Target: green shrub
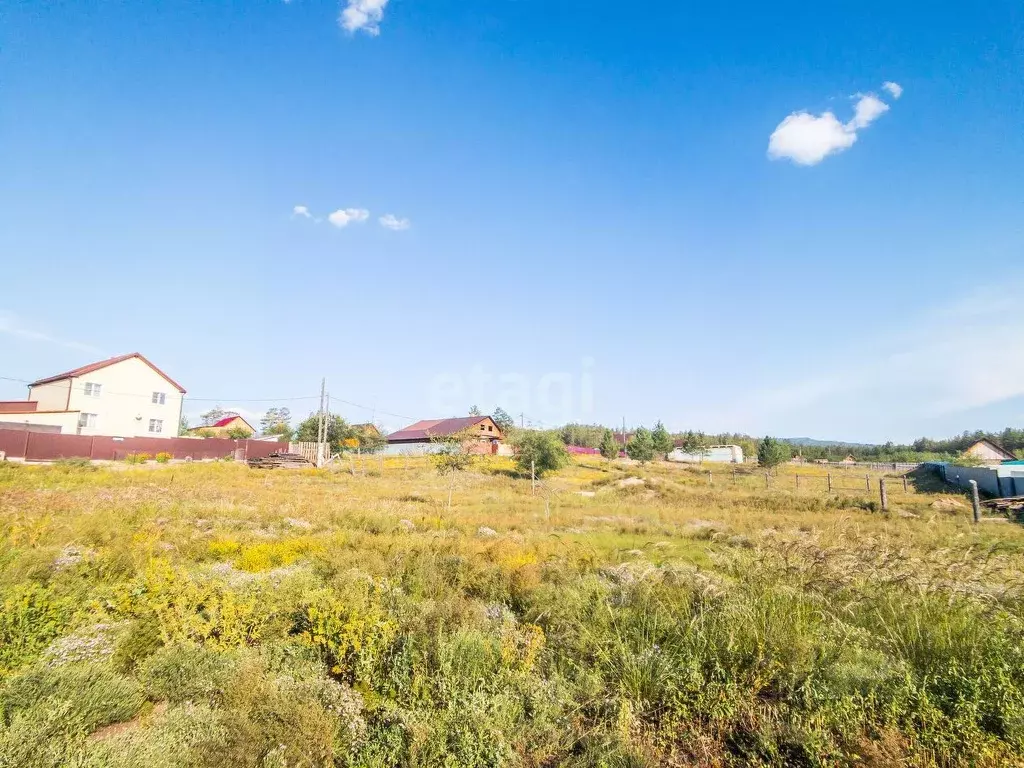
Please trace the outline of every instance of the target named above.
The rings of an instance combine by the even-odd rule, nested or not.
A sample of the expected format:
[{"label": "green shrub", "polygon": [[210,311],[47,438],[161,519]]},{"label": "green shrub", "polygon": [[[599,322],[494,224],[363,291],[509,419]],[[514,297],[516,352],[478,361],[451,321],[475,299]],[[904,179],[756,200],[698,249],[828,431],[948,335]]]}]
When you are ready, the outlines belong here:
[{"label": "green shrub", "polygon": [[147,615],[132,621],[117,644],[111,657],[111,662],[115,669],[123,673],[132,671],[161,648],[163,644],[158,620],[152,615]]},{"label": "green shrub", "polygon": [[67,600],[55,598],[50,590],[35,584],[23,584],[15,587],[6,594],[0,606],[0,679],[4,674],[34,660],[51,641],[62,634],[71,618],[72,606]]},{"label": "green shrub", "polygon": [[0,726],[0,768],[65,768],[71,765],[77,765],[85,747],[86,729],[70,703],[66,701],[48,701],[18,712],[6,723]]},{"label": "green shrub", "polygon": [[186,703],[168,710],[140,728],[131,729],[88,745],[87,754],[80,768],[203,768],[225,764],[221,759],[230,737],[223,713],[203,704]]},{"label": "green shrub", "polygon": [[215,701],[231,676],[235,658],[231,652],[208,649],[200,645],[186,644],[177,644],[163,647],[142,662],[138,674],[151,698],[177,703],[191,701],[198,703]]},{"label": "green shrub", "polygon": [[137,714],[145,700],[141,686],[133,680],[117,674],[104,666],[96,664],[74,664],[57,667],[38,666],[9,678],[0,694],[0,710],[8,723],[17,713],[27,711],[43,702],[65,702],[69,704],[71,713],[87,732],[101,726],[127,720]]},{"label": "green shrub", "polygon": [[173,458],[173,454],[166,452],[158,452],[155,457],[155,462],[163,464],[170,462]]},{"label": "green shrub", "polygon": [[516,458],[516,463],[520,473],[529,476],[532,470],[539,477],[562,468],[570,462],[567,450],[556,433],[535,431],[520,432],[515,442]]}]

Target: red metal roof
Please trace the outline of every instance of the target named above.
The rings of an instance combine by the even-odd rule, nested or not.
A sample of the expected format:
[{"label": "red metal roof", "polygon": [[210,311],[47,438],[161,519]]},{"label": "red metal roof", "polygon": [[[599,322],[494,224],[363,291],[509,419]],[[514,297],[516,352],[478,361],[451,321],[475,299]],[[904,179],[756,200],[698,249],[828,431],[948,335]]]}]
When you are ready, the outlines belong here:
[{"label": "red metal roof", "polygon": [[[432,437],[441,437],[455,434],[489,419],[488,415],[429,420],[422,420],[388,436],[388,442],[400,442],[428,440]],[[500,436],[500,429],[489,435],[493,436]]]},{"label": "red metal roof", "polygon": [[240,420],[244,425],[252,431],[252,427],[244,418],[237,414],[232,414],[224,417],[212,424],[206,425],[201,425],[193,428],[189,431],[197,431],[207,429],[226,427],[236,420]]},{"label": "red metal roof", "polygon": [[168,376],[140,353],[130,353],[90,364],[53,376],[38,380],[28,386],[36,386],[72,378],[76,378],[98,370],[133,358],[137,358],[146,364],[183,394],[187,391],[183,387]]}]

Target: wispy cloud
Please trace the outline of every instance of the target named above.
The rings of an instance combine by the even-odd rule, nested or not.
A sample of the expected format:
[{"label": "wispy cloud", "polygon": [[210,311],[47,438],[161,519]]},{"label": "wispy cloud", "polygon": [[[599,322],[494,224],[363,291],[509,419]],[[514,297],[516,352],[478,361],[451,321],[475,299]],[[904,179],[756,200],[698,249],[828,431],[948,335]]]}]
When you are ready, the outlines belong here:
[{"label": "wispy cloud", "polygon": [[13,313],[0,311],[0,333],[17,338],[52,344],[90,353],[101,354],[101,350],[92,345],[77,341],[59,338],[45,332],[25,327]]},{"label": "wispy cloud", "polygon": [[370,214],[368,210],[360,208],[347,208],[337,210],[328,215],[327,220],[336,227],[343,228],[354,222],[358,223],[366,221]]},{"label": "wispy cloud", "polygon": [[301,217],[309,219],[313,218],[307,206],[303,205],[296,205],[293,209],[293,216],[297,217]]},{"label": "wispy cloud", "polygon": [[341,27],[353,34],[360,30],[372,36],[380,35],[380,23],[383,17],[384,10],[390,0],[347,0],[346,7],[342,10],[338,20]]},{"label": "wispy cloud", "polygon": [[903,88],[897,83],[890,81],[883,82],[882,88],[892,95],[892,98],[898,100],[901,96],[903,92]]},{"label": "wispy cloud", "polygon": [[[891,108],[873,93],[855,95],[854,116],[844,124],[830,110],[818,115],[803,111],[795,112],[786,117],[775,129],[769,139],[768,156],[772,159],[788,159],[799,165],[815,165],[830,155],[849,149],[857,141],[858,131],[866,128]],[[903,89],[896,83],[887,82],[882,86],[897,99]]]},{"label": "wispy cloud", "polygon": [[409,229],[411,225],[409,218],[399,218],[392,214],[388,213],[380,217],[379,220],[380,225],[388,229],[395,231],[401,231]]},{"label": "wispy cloud", "polygon": [[[796,373],[785,385],[747,392],[738,405],[722,408],[725,421],[768,427],[781,424],[800,431],[809,422],[828,423],[845,429],[877,431],[876,438],[884,438],[889,430],[906,430],[908,425],[927,423],[933,420],[956,421],[956,416],[1024,396],[1024,358],[1014,353],[1024,335],[1024,317],[1018,311],[1019,303],[1012,297],[1001,297],[997,286],[906,319],[898,329],[851,341],[846,347],[835,349],[830,363],[811,358],[804,363],[814,374],[802,378]],[[793,361],[792,371],[800,370],[800,361]],[[908,439],[913,435],[889,435]]]}]

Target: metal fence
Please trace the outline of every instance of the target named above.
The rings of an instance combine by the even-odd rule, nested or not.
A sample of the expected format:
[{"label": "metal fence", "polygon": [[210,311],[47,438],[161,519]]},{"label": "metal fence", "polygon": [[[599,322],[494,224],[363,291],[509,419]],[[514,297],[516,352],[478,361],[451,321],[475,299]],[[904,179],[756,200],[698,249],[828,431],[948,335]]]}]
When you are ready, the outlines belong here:
[{"label": "metal fence", "polygon": [[92,436],[46,433],[0,429],[0,450],[6,457],[28,461],[51,461],[64,458],[84,458],[92,460],[121,460],[130,455],[168,453],[175,459],[201,460],[230,457],[241,460],[266,456],[285,447],[282,443],[254,440],[236,440],[224,438],[163,438]]}]

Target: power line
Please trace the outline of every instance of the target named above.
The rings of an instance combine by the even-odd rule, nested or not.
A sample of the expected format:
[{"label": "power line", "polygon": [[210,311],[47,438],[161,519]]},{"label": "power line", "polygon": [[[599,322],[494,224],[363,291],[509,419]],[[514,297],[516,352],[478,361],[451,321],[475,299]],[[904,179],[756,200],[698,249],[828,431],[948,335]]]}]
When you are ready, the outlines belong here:
[{"label": "power line", "polygon": [[[277,398],[195,397],[187,395],[183,395],[183,402],[235,403],[251,403],[264,402],[269,403],[292,402],[319,399],[320,395],[281,397]],[[375,413],[379,412],[384,415],[415,421],[415,417],[388,411],[338,398],[332,397],[334,401]],[[102,396],[116,396],[137,397],[149,400],[153,396],[149,394],[119,392],[102,389]],[[0,380],[32,385],[31,381],[14,377],[0,376]],[[85,392],[85,386],[81,384],[73,384],[73,388],[79,392]]]}]

